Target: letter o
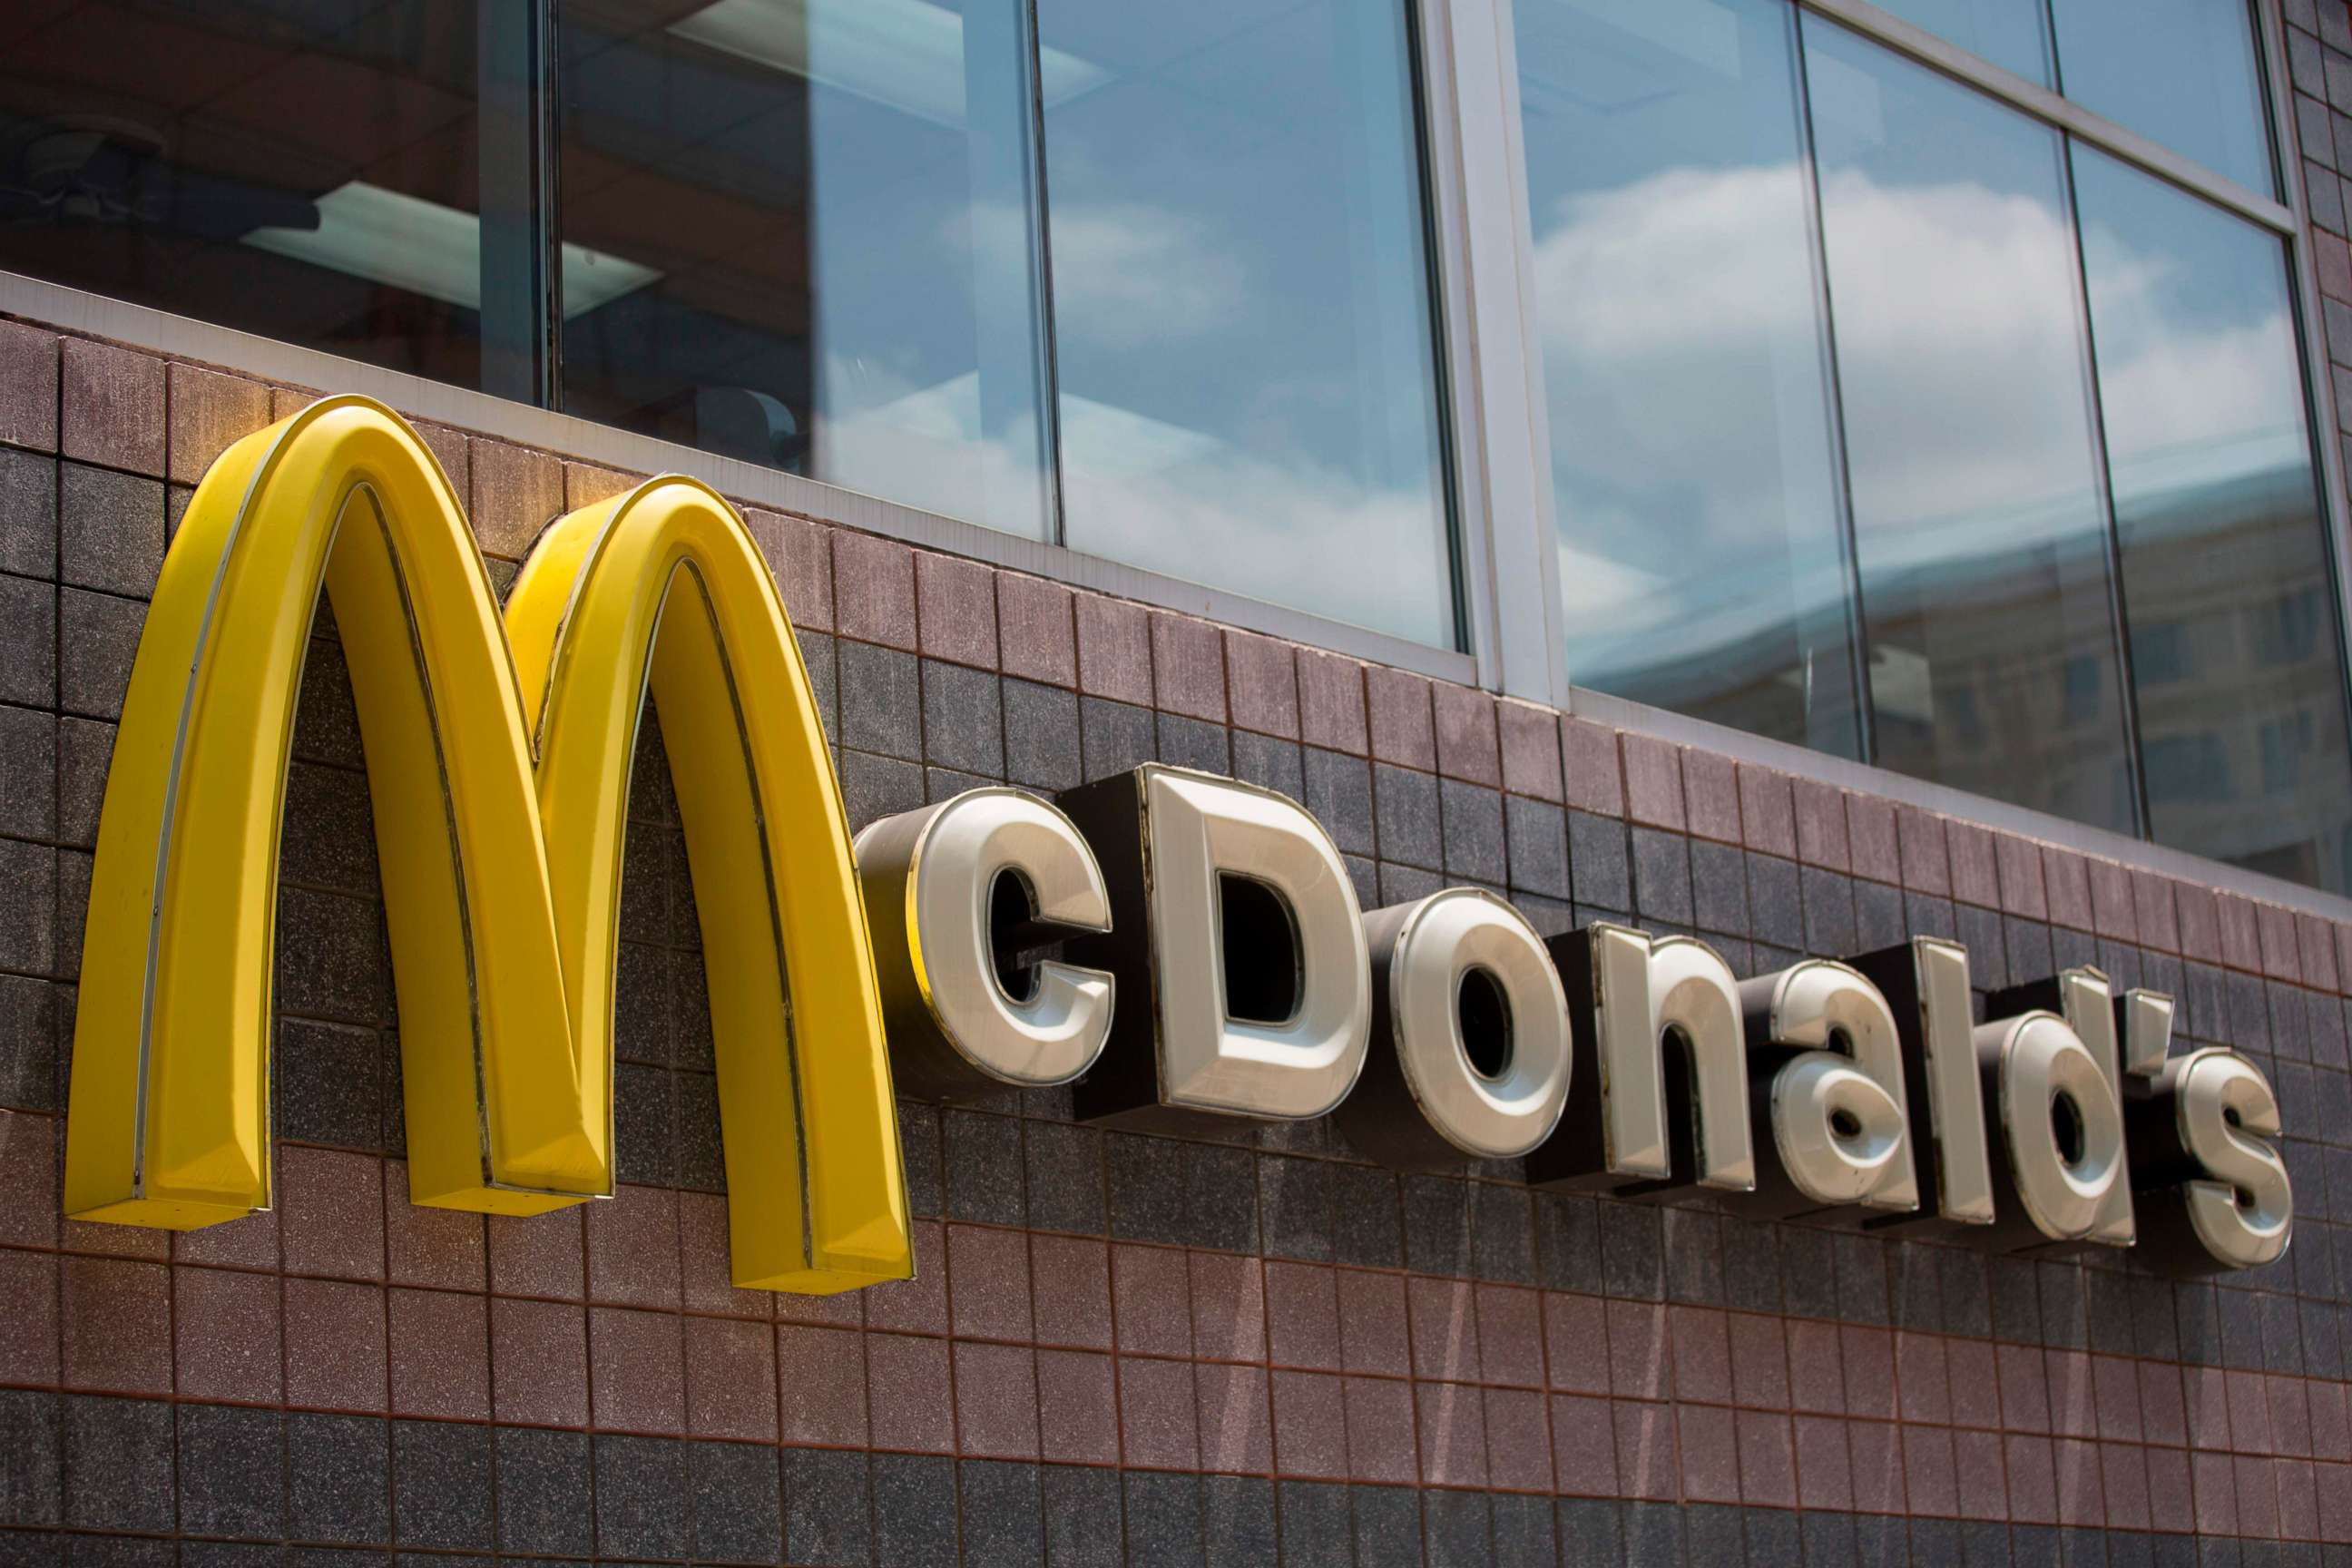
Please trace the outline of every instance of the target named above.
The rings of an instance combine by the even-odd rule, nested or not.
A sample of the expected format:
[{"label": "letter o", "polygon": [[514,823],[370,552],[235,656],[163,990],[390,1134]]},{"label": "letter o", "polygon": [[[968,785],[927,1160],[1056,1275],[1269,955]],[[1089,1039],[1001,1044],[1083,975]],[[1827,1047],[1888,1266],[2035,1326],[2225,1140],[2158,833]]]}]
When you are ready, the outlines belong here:
[{"label": "letter o", "polygon": [[[1339,1110],[1342,1129],[1360,1150],[1402,1169],[1431,1168],[1469,1158],[1515,1158],[1530,1152],[1552,1134],[1566,1103],[1573,1068],[1572,1037],[1565,990],[1540,938],[1508,903],[1479,889],[1453,889],[1365,917],[1374,983],[1376,1043],[1355,1093]],[[1475,1006],[1481,997],[1499,1006]]]},{"label": "letter o", "polygon": [[1995,1037],[1988,1052],[1980,1040],[1980,1058],[1996,1079],[1995,1090],[2013,1194],[2035,1230],[2051,1239],[2072,1240],[2087,1237],[2097,1224],[2106,1194],[2123,1178],[2124,1131],[2121,1107],[2101,1066],[2073,1028],[2053,1014],[2032,1013],[1986,1027]]}]

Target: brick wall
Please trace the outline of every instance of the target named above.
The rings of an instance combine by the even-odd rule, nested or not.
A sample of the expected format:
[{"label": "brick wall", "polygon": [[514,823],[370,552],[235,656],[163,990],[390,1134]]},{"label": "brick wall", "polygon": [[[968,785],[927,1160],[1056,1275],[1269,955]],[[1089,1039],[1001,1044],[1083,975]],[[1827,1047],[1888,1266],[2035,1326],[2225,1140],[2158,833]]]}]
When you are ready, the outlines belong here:
[{"label": "brick wall", "polygon": [[[1988,989],[2085,961],[2182,998],[2182,1037],[2246,1050],[2279,1084],[2302,1217],[2289,1262],[2255,1276],[2180,1285],[2111,1259],[2040,1263],[1683,1210],[1529,1194],[1511,1166],[1404,1181],[1353,1157],[1326,1125],[1265,1129],[1242,1147],[1098,1131],[1071,1122],[1066,1093],[902,1111],[922,1265],[917,1282],[820,1301],[730,1289],[709,1036],[682,845],[656,745],[641,761],[625,890],[617,1201],[520,1222],[425,1212],[406,1204],[394,1016],[356,731],[332,635],[313,648],[296,746],[280,915],[278,1213],[185,1237],[59,1223],[57,1190],[79,925],[112,721],[172,517],[215,450],[306,395],[20,322],[0,331],[0,1554],[48,1561],[278,1561],[277,1545],[735,1562],[1051,1562],[1533,1563],[1806,1562],[2188,1562],[2197,1541],[2249,1541],[2245,1561],[2318,1561],[2319,1541],[2352,1543],[2352,1428],[2347,1406],[2352,1101],[2344,1010],[2352,928],[1468,690],[788,517],[754,517],[801,629],[857,823],[997,778],[1051,791],[1157,756],[1239,773],[1298,795],[1332,828],[1369,907],[1463,881],[1503,889],[1548,930],[1605,917],[1706,934],[1744,973],[1929,931],[1964,939]],[[510,561],[544,520],[625,481],[546,453],[431,430],[494,555]]]},{"label": "brick wall", "polygon": [[[1965,940],[1987,989],[2086,962],[2181,998],[2181,1039],[2245,1051],[2279,1086],[2301,1218],[2288,1260],[2260,1274],[2180,1284],[2113,1258],[2042,1263],[1690,1210],[1530,1194],[1511,1164],[1402,1180],[1353,1156],[1326,1124],[1265,1129],[1239,1146],[1099,1131],[1072,1122],[1066,1092],[901,1110],[921,1264],[915,1282],[822,1300],[730,1289],[711,1050],[685,860],[656,736],[640,759],[625,895],[617,1200],[532,1220],[485,1220],[407,1205],[395,1021],[356,727],[331,631],[310,659],[290,792],[278,980],[278,1212],[184,1237],[60,1223],[58,1194],[79,922],[113,720],[170,525],[212,455],[308,395],[16,321],[0,329],[0,1563],[373,1563],[530,1559],[836,1563],[1717,1564],[2352,1563],[2352,1087],[2346,1024],[2352,927],[1406,674],[786,516],[752,515],[798,625],[856,823],[996,779],[1050,792],[1156,757],[1240,774],[1300,797],[1334,832],[1368,908],[1465,881],[1503,889],[1547,931],[1608,917],[1706,935],[1743,973],[1931,931]],[[541,522],[626,481],[554,454],[428,429],[503,576]],[[2352,24],[2333,2],[2286,6],[2325,289],[2352,306],[2352,261],[2319,180],[2352,100]]]}]

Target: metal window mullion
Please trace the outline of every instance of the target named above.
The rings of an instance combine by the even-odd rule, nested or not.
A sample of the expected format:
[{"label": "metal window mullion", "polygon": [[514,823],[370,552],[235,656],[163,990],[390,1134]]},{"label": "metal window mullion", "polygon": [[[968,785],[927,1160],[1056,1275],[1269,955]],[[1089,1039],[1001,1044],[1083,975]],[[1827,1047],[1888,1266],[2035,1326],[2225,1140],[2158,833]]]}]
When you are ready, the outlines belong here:
[{"label": "metal window mullion", "polygon": [[1454,0],[1423,0],[1414,7],[1425,232],[1445,427],[1456,648],[1473,656],[1482,686],[1496,687],[1499,669],[1488,505],[1475,372],[1476,359],[1467,284],[1468,220],[1464,208],[1460,126],[1449,12]]},{"label": "metal window mullion", "polygon": [[557,214],[557,122],[556,0],[516,0],[480,7],[477,32],[478,203],[480,242],[479,380],[484,392],[548,408],[559,406],[562,313],[560,236]]},{"label": "metal window mullion", "polygon": [[1037,11],[1033,0],[986,0],[965,8],[961,66],[966,104],[961,140],[969,211],[1015,209],[1023,227],[1019,249],[972,244],[966,282],[972,313],[977,441],[982,448],[1000,448],[1016,461],[982,465],[976,482],[974,514],[1002,527],[1054,543],[1063,542],[1055,365],[1052,335],[1050,261],[1043,197],[1045,126]]},{"label": "metal window mullion", "polygon": [[2043,86],[2010,72],[1866,0],[1796,0],[1797,4],[2162,179],[2270,229],[2292,235],[2299,219],[2295,210],[2281,201],[2246,188],[2144,135],[2118,124]]},{"label": "metal window mullion", "polygon": [[1035,0],[1023,0],[1030,58],[1027,78],[1030,93],[1033,209],[1030,215],[1037,275],[1034,299],[1038,337],[1041,437],[1046,466],[1046,540],[1051,545],[1068,545],[1059,401],[1058,354],[1048,193],[1045,106],[1043,101],[1041,25]]},{"label": "metal window mullion", "polygon": [[1046,543],[1070,544],[1070,516],[1061,492],[1061,340],[1054,332],[1054,235],[1045,168],[1045,48],[1037,18],[1037,0],[1025,0],[1030,37],[1030,148],[1037,195],[1030,218],[1037,246],[1037,352],[1045,358],[1038,394],[1045,404],[1036,415],[1045,425]]},{"label": "metal window mullion", "polygon": [[1508,696],[1568,706],[1548,422],[1534,289],[1534,264],[1510,0],[1423,0],[1430,122],[1429,158],[1437,205],[1461,506],[1473,637],[1482,683]]},{"label": "metal window mullion", "polygon": [[2097,351],[2097,330],[2091,305],[2091,285],[2075,172],[2074,139],[2059,134],[2058,161],[2065,203],[2077,294],[2079,353],[2084,369],[2094,478],[2102,522],[2108,582],[2108,600],[2128,788],[2136,834],[2152,839],[2154,826],[2146,774],[2120,533],[2114,496],[2114,478],[2105,419],[2105,399]]},{"label": "metal window mullion", "polygon": [[1473,375],[1475,364],[1464,276],[1466,225],[1460,197],[1458,116],[1451,75],[1451,45],[1443,0],[1408,0],[1413,91],[1422,237],[1439,399],[1441,452],[1454,648],[1473,657],[1483,685],[1492,685],[1496,660],[1483,467],[1475,460],[1477,424]]},{"label": "metal window mullion", "polygon": [[[1807,209],[1807,237],[1812,272],[1812,299],[1823,370],[1826,426],[1835,479],[1836,522],[1847,596],[1848,637],[1854,742],[1861,762],[1877,763],[1877,729],[1872,678],[1869,628],[1862,574],[1851,463],[1845,428],[1844,395],[1837,346],[1834,293],[1830,277],[1825,213],[1812,121],[1811,73],[1801,9],[1791,5],[1787,16],[1803,195]],[[1812,721],[1809,693],[1806,720],[1809,734]]]}]

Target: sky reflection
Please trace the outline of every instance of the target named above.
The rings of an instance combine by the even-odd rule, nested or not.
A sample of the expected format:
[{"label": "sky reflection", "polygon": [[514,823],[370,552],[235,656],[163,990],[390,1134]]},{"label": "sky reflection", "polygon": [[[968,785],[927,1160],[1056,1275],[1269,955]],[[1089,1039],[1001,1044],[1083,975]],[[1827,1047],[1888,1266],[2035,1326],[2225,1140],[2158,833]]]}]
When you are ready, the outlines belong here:
[{"label": "sky reflection", "polygon": [[2352,828],[2352,747],[2347,747],[2335,598],[2317,491],[2283,250],[2277,240],[2102,154],[2077,146],[2074,167],[2100,376],[2152,826],[2161,842],[2261,870],[2342,889]]},{"label": "sky reflection", "polygon": [[1071,547],[1444,647],[1455,641],[1446,489],[1406,9],[1398,0],[1223,0],[1195,7],[1147,6],[1136,0],[1040,0],[1040,40],[1107,73],[1103,86],[1045,109],[1045,150],[1066,539]]},{"label": "sky reflection", "polygon": [[1859,754],[1845,574],[1797,110],[1790,11],[1775,0],[1676,0],[1654,7],[1613,0],[1546,0],[1519,9],[1521,92],[1535,232],[1535,283],[1547,385],[1569,673],[1579,683],[1847,755]]}]

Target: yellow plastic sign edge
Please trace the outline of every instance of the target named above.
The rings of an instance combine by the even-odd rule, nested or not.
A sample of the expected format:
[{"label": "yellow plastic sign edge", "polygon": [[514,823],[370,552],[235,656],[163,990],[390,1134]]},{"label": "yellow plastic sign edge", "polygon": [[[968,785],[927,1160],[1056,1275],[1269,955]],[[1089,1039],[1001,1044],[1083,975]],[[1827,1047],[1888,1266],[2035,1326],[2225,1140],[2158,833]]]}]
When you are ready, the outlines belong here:
[{"label": "yellow plastic sign edge", "polygon": [[460,502],[429,448],[395,414],[369,399],[337,396],[236,443],[205,476],[170,546],[134,663],[106,790],[84,943],[68,1119],[65,1210],[77,1219],[190,1230],[270,1206],[269,1039],[278,847],[294,717],[318,595],[324,586],[346,658],[365,752],[399,1009],[412,1201],[502,1215],[532,1215],[612,1193],[615,948],[627,797],[638,714],[649,689],[672,761],[709,973],[737,1285],[817,1293],[912,1276],[908,1206],[874,967],[842,805],[806,673],[773,581],[739,514],[702,484],[671,476],[557,520],[534,547],[502,614]]}]

